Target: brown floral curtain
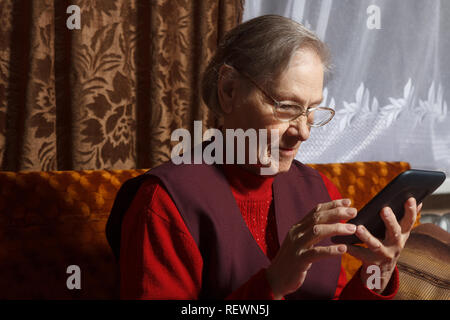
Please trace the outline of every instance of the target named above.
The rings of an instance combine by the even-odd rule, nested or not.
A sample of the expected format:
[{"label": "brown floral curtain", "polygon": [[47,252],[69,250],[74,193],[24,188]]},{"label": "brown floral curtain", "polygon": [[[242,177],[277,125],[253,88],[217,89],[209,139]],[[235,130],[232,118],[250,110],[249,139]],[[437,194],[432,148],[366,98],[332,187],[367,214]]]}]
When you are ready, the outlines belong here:
[{"label": "brown floral curtain", "polygon": [[[193,129],[193,120],[202,120],[206,127],[217,126],[217,121],[202,102],[200,92],[201,73],[224,33],[240,22],[244,0],[157,0],[153,1],[123,0],[0,0],[0,153],[1,169],[10,171],[27,170],[43,171],[52,170],[110,169],[151,168],[169,159],[172,144],[170,140],[171,131],[178,128]],[[65,23],[72,14],[65,12],[71,4],[80,7],[81,29],[70,30]]]}]

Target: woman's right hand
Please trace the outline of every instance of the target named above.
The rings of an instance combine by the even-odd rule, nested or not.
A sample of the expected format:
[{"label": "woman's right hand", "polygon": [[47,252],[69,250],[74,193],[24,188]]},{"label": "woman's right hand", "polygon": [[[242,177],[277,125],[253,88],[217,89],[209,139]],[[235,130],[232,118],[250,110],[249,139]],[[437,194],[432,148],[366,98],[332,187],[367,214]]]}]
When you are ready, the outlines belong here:
[{"label": "woman's right hand", "polygon": [[313,246],[326,238],[337,235],[350,235],[356,233],[356,226],[352,224],[340,223],[340,221],[352,219],[358,214],[355,208],[349,207],[351,202],[349,199],[340,199],[325,203],[319,204],[298,223],[291,227],[282,244],[277,254],[270,265],[266,270],[266,276],[276,299],[280,299],[286,295],[295,291],[302,285],[313,262],[325,258],[343,255],[347,250],[347,246],[344,244],[325,246]]}]

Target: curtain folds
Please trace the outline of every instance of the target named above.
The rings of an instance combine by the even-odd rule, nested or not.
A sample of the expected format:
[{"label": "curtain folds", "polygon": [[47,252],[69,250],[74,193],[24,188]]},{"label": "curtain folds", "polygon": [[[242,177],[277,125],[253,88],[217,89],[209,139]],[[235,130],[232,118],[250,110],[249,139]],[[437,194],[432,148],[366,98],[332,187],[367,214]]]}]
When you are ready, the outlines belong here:
[{"label": "curtain folds", "polygon": [[[130,0],[70,0],[0,0],[0,18],[2,22],[0,29],[0,158],[2,170],[45,170],[122,169],[153,167],[170,158],[171,145],[170,133],[177,128],[193,129],[193,120],[202,120],[205,127],[217,126],[217,120],[201,101],[200,88],[201,74],[223,34],[240,22],[243,9],[243,0],[192,1],[174,0],[144,1]],[[80,7],[81,29],[70,30],[65,23],[72,14],[65,11],[72,4]]]}]

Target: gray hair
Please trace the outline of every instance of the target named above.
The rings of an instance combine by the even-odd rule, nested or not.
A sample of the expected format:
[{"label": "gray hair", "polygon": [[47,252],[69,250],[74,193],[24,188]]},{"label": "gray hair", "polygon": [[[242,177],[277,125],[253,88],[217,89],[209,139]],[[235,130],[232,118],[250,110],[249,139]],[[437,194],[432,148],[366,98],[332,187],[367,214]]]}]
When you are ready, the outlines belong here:
[{"label": "gray hair", "polygon": [[276,78],[288,67],[293,55],[300,49],[310,49],[317,53],[322,62],[326,73],[330,68],[330,57],[328,48],[317,36],[301,24],[290,19],[276,15],[265,15],[250,20],[237,26],[226,34],[204,72],[202,80],[202,97],[208,107],[218,115],[222,114],[217,94],[218,76],[218,71],[223,64],[231,65],[239,71],[245,73],[257,81],[266,85]]}]

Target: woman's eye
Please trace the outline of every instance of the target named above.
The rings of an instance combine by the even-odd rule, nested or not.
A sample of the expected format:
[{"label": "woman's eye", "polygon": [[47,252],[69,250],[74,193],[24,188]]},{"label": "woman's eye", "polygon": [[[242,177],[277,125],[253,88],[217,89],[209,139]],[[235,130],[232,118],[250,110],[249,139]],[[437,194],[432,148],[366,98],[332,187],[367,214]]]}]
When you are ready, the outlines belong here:
[{"label": "woman's eye", "polygon": [[298,109],[298,106],[286,104],[282,104],[278,107],[282,110],[294,110]]}]

